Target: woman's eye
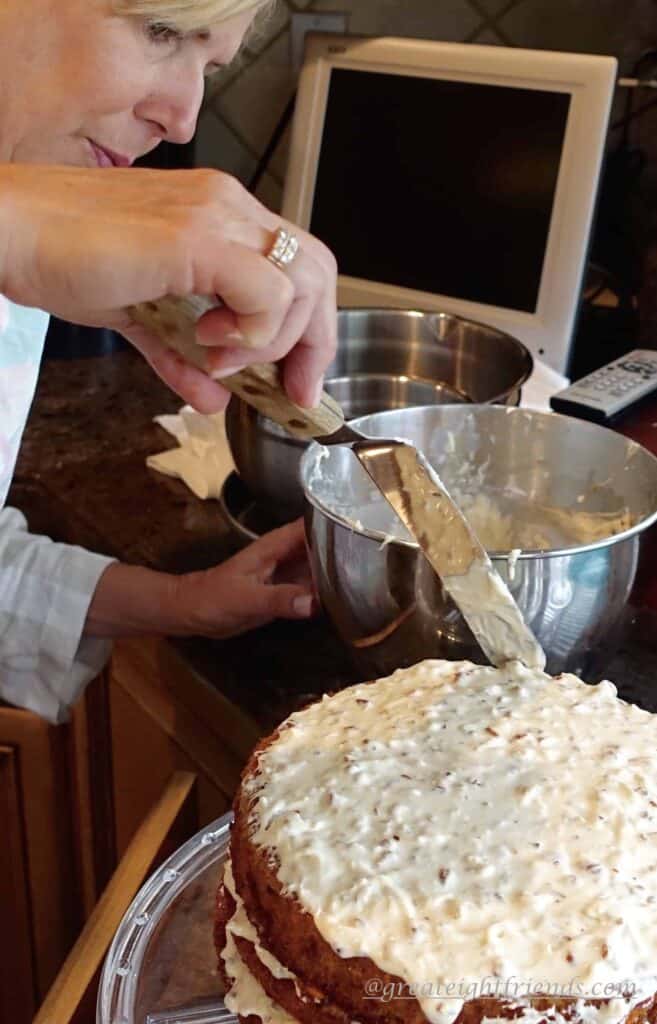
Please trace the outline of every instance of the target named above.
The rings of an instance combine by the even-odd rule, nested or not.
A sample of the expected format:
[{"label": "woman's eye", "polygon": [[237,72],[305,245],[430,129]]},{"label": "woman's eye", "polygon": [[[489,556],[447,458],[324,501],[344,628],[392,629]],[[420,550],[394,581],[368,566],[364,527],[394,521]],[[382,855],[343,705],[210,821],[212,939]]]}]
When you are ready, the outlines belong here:
[{"label": "woman's eye", "polygon": [[150,40],[159,43],[177,43],[183,40],[183,34],[174,27],[163,22],[149,22],[147,25],[147,33]]}]

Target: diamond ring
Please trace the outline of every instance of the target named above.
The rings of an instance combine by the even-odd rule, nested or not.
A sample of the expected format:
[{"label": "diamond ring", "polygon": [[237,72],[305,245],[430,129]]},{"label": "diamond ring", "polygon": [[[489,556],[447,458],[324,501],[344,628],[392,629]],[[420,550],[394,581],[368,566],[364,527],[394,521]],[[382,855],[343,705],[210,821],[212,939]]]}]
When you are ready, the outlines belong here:
[{"label": "diamond ring", "polygon": [[299,251],[300,245],[297,237],[285,228],[280,226],[276,234],[275,240],[270,250],[266,255],[267,259],[280,269],[284,270],[293,262]]}]

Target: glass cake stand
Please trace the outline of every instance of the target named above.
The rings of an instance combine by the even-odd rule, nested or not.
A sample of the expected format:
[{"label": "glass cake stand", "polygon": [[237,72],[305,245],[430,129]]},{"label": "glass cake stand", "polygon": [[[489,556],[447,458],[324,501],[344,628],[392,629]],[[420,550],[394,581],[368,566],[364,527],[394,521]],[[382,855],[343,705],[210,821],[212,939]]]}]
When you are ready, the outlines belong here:
[{"label": "glass cake stand", "polygon": [[229,845],[231,814],[227,814],[194,836],[169,858],[145,884],[135,898],[120,924],[104,964],[99,987],[96,1024],[237,1024],[237,1018],[225,1008],[216,967],[216,956],[213,944],[213,919],[216,890]]}]

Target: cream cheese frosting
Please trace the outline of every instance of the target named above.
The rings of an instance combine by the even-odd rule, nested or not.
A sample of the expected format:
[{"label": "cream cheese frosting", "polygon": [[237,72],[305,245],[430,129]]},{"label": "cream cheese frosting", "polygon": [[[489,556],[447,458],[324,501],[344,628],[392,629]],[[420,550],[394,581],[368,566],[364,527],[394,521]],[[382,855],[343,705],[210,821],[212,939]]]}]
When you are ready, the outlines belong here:
[{"label": "cream cheese frosting", "polygon": [[251,841],[269,851],[283,887],[312,916],[321,935],[341,957],[362,956],[421,991],[431,984],[433,994],[416,996],[427,1018],[436,1024],[451,1024],[462,1008],[464,999],[439,997],[449,985],[478,986],[485,977],[558,987],[594,999],[631,988],[634,993],[599,1008],[581,1001],[584,1020],[614,1024],[657,989],[657,717],[619,699],[611,682],[590,686],[573,676],[553,678],[515,662],[501,669],[429,660],[378,682],[349,688],[289,717],[276,741],[260,753],[258,770],[244,782],[245,796],[253,798],[250,823]]},{"label": "cream cheese frosting", "polygon": [[291,980],[296,980],[296,976],[281,964],[266,948],[261,945],[257,931],[249,919],[242,899],[236,889],[232,869],[232,861],[228,859],[225,866],[223,881],[226,888],[232,897],[236,905],[236,909],[227,927],[230,932],[243,938],[250,942],[253,946],[257,956],[263,964],[275,978]]},{"label": "cream cheese frosting", "polygon": [[[487,551],[492,553],[541,552],[594,544],[630,529],[636,524],[627,510],[622,508],[614,512],[590,512],[578,507],[564,508],[531,502],[525,495],[480,493],[473,495],[453,487],[449,492]],[[402,523],[374,493],[369,504],[336,510],[350,519],[354,528],[361,530],[372,530],[384,534],[384,542],[389,544],[395,541],[412,542],[413,538]]]},{"label": "cream cheese frosting", "polygon": [[443,576],[442,583],[468,624],[485,654],[493,661],[511,655],[530,667],[543,670],[547,664],[544,652],[523,620],[522,615],[503,580],[489,561],[485,562],[474,560],[466,573]]},{"label": "cream cheese frosting", "polygon": [[260,1018],[263,1024],[299,1024],[292,1016],[269,997],[258,981],[251,973],[240,957],[232,931],[226,930],[226,944],[221,954],[224,962],[227,974],[231,981],[231,986],[224,998],[225,1005],[231,1012],[245,1017],[252,1015]]},{"label": "cream cheese frosting", "polygon": [[223,883],[235,902],[235,910],[226,927],[226,945],[221,955],[232,983],[231,987],[225,998],[225,1005],[233,1012],[245,1016],[252,1014],[260,1017],[264,1024],[299,1024],[294,1018],[269,996],[241,958],[234,937],[239,936],[250,942],[258,958],[274,978],[294,981],[297,997],[304,999],[297,976],[281,964],[261,943],[256,929],[248,917],[245,906],[236,888],[232,871],[232,863],[229,856],[224,869]]}]

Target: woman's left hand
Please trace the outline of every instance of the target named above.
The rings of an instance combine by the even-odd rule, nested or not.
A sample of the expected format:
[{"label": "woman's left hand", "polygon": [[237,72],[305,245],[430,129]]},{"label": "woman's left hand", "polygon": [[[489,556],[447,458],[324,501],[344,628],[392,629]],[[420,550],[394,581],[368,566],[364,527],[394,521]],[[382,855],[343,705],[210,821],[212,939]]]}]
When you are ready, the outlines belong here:
[{"label": "woman's left hand", "polygon": [[139,566],[111,563],[101,576],[90,606],[85,627],[85,635],[109,638],[143,635],[227,637],[239,635],[278,619],[302,620],[311,617],[318,609],[306,551],[303,522],[300,520],[266,535],[217,567],[176,577]]},{"label": "woman's left hand", "polygon": [[318,605],[314,592],[305,546],[303,521],[298,521],[266,535],[218,567],[179,577],[178,598],[185,633],[220,638],[239,635],[278,619],[305,619],[314,615]]}]

